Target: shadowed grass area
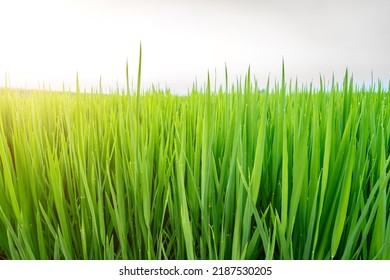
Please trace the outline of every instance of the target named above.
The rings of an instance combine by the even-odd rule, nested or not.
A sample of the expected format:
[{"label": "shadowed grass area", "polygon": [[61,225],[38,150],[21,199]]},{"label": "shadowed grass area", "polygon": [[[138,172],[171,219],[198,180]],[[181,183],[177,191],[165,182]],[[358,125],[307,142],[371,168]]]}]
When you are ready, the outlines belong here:
[{"label": "shadowed grass area", "polygon": [[318,89],[289,84],[284,80],[264,90],[258,89],[249,72],[244,81],[216,92],[211,90],[210,80],[203,89],[195,87],[188,96],[176,96],[156,89],[140,92],[140,75],[136,95],[115,93],[109,95],[39,91],[23,94],[5,87],[0,94],[0,259],[270,259],[390,259],[390,201],[389,197],[390,159],[390,95],[379,84],[368,87],[356,87],[347,72],[342,85],[332,82],[330,89],[325,89],[323,79]]}]

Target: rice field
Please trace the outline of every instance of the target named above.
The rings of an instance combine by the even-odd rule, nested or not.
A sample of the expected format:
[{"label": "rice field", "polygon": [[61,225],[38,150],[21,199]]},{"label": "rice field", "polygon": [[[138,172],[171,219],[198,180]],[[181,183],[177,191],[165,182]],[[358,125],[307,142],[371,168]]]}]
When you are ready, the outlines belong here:
[{"label": "rice field", "polygon": [[139,81],[137,90],[105,94],[80,92],[79,86],[76,93],[39,90],[24,93],[7,87],[0,89],[0,259],[65,259],[69,260],[132,259],[351,259],[390,259],[390,93],[379,83],[357,87],[347,72],[342,83],[321,79],[321,85],[317,88],[281,80],[260,90],[248,71],[247,76],[231,85],[227,85],[213,90],[210,81],[203,87],[195,86],[187,96],[179,96],[154,88],[141,93]]}]

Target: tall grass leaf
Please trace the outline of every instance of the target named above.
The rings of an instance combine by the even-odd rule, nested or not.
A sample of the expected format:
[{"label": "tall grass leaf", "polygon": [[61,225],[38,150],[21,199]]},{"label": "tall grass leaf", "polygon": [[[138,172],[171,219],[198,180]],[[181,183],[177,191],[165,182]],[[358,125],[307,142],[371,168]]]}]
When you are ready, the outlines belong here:
[{"label": "tall grass leaf", "polygon": [[352,177],[355,160],[355,150],[353,142],[348,153],[348,168],[345,175],[344,183],[342,186],[336,218],[332,236],[331,254],[332,258],[334,258],[340,243],[341,238],[344,228],[349,201],[351,186]]}]

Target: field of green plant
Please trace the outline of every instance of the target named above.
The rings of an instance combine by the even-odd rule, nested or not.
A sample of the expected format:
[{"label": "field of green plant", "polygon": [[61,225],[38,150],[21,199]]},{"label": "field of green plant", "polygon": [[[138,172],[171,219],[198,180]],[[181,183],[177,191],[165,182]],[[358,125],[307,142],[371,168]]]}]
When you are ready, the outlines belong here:
[{"label": "field of green plant", "polygon": [[114,93],[107,95],[95,93],[35,91],[24,94],[8,88],[0,89],[0,259],[346,259],[390,259],[390,92],[379,83],[363,87],[357,87],[347,73],[342,83],[331,82],[327,88],[323,79],[318,88],[281,81],[260,91],[249,72],[245,79],[215,91],[211,89],[209,81],[203,88],[194,87],[189,95],[179,96],[155,89],[132,94]]}]

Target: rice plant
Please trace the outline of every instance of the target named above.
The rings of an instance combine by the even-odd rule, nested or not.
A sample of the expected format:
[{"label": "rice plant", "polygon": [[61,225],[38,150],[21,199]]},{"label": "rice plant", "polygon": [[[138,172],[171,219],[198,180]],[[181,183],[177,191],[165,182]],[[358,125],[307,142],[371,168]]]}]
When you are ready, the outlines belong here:
[{"label": "rice plant", "polygon": [[226,73],[226,87],[212,90],[209,79],[203,88],[195,86],[187,96],[179,96],[154,88],[141,92],[139,75],[136,93],[131,92],[128,83],[126,92],[99,94],[100,90],[84,93],[78,87],[77,93],[36,90],[21,95],[19,89],[0,88],[0,259],[300,259],[390,259],[390,165],[390,94],[380,83],[358,87],[347,72],[341,84],[331,81],[328,89],[323,77],[319,87],[301,86],[283,80],[260,90],[249,71],[244,80],[229,86]]}]

